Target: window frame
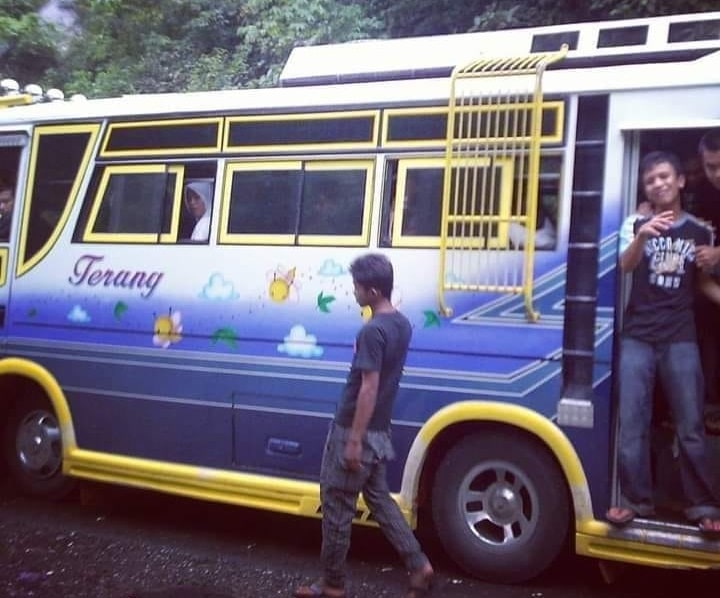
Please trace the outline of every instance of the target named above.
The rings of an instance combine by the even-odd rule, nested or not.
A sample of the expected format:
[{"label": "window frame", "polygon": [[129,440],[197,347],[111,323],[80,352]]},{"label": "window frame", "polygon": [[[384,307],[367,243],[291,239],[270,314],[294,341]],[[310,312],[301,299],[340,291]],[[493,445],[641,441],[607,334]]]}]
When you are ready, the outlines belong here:
[{"label": "window frame", "polygon": [[[442,196],[439,212],[440,220],[440,232],[437,236],[407,235],[402,234],[404,214],[404,201],[408,170],[435,168],[442,171],[444,180],[447,162],[443,156],[434,158],[397,158],[397,178],[393,202],[390,247],[439,248],[444,220],[447,227],[450,223],[443,216],[443,200]],[[498,235],[487,239],[480,237],[471,239],[472,246],[489,248],[506,246],[508,241],[508,225],[511,219],[513,195],[513,159],[506,157],[473,158],[473,166],[485,164],[486,166],[497,165],[501,166],[500,187],[500,210],[498,215],[481,215],[474,217],[480,222],[498,222]],[[453,160],[452,170],[463,168],[463,160]],[[445,235],[449,239],[462,239],[467,246],[468,238]]]},{"label": "window frame", "polygon": [[[151,120],[109,123],[99,154],[101,158],[125,158],[133,156],[179,156],[201,154],[214,154],[221,151],[224,130],[222,117],[158,120]],[[187,144],[180,145],[176,147],[164,147],[156,148],[150,147],[112,150],[108,148],[114,132],[123,129],[144,129],[147,133],[160,128],[187,125],[216,125],[217,129],[215,146],[194,146]]]},{"label": "window frame", "polygon": [[[119,243],[126,244],[175,244],[178,240],[180,214],[184,184],[185,165],[149,164],[106,165],[92,203],[84,228],[81,242]],[[170,224],[170,232],[164,233],[159,230],[155,233],[99,232],[93,231],[106,192],[112,176],[129,174],[175,174],[175,187],[173,191],[173,199]]]},{"label": "window frame", "polygon": [[[15,277],[19,278],[36,266],[50,251],[57,242],[68,222],[73,208],[78,198],[82,182],[85,177],[100,134],[101,125],[97,123],[68,125],[38,125],[33,130],[27,180],[25,185],[19,234],[17,244],[17,257],[15,269]],[[74,175],[71,187],[63,210],[53,231],[43,246],[30,256],[26,254],[29,224],[32,210],[36,180],[38,175],[37,165],[41,142],[44,137],[55,135],[72,135],[74,134],[88,134],[88,139],[84,151]]]},{"label": "window frame", "polygon": [[[380,110],[350,110],[341,112],[330,112],[235,116],[227,117],[222,146],[223,151],[246,154],[262,152],[284,152],[297,151],[373,149],[377,147],[381,125]],[[342,140],[322,142],[308,142],[264,144],[254,144],[245,146],[231,144],[230,136],[232,125],[236,123],[248,123],[252,122],[267,123],[297,122],[313,120],[332,120],[341,121],[364,117],[372,120],[371,138],[363,141],[350,141]]]},{"label": "window frame", "polygon": [[[375,160],[371,158],[365,159],[345,159],[279,160],[252,162],[237,162],[227,163],[225,168],[221,207],[218,243],[230,245],[319,246],[342,246],[355,247],[368,246],[370,237]],[[274,170],[296,171],[301,173],[309,171],[354,170],[365,171],[365,186],[363,200],[362,228],[360,235],[327,235],[300,233],[297,224],[294,233],[289,234],[285,233],[270,234],[266,233],[231,233],[227,230],[229,226],[233,177],[235,172],[260,172]],[[300,191],[304,192],[304,185]]]}]

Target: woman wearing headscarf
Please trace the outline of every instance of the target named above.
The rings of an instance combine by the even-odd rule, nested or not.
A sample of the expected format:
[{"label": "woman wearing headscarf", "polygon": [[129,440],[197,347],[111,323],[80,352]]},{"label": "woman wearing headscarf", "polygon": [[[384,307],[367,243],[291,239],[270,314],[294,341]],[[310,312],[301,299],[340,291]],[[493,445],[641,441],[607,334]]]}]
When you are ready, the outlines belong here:
[{"label": "woman wearing headscarf", "polygon": [[194,181],[186,185],[184,202],[187,210],[195,220],[195,224],[191,235],[190,240],[195,241],[207,241],[209,237],[211,216],[213,185],[212,181]]}]

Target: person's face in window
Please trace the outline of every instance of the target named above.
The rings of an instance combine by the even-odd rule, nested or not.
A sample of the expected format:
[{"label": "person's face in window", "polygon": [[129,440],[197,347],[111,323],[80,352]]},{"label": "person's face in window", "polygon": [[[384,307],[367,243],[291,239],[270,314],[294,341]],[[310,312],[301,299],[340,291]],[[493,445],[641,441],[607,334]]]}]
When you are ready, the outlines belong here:
[{"label": "person's face in window", "polygon": [[714,187],[720,190],[720,151],[702,151],[702,161],[705,174],[707,178]]},{"label": "person's face in window", "polygon": [[12,191],[7,189],[0,191],[0,217],[7,217],[11,215],[13,209],[14,199]]},{"label": "person's face in window", "polygon": [[199,220],[205,213],[206,209],[205,205],[202,199],[196,192],[191,189],[187,189],[187,195],[186,204],[190,213],[196,219],[194,220]]}]

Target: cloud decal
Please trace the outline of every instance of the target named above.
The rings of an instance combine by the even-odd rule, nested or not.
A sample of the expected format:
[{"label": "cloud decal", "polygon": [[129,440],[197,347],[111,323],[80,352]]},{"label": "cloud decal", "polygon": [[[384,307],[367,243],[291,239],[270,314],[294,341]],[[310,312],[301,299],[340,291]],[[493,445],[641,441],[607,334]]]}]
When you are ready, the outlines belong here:
[{"label": "cloud decal", "polygon": [[339,263],[331,259],[326,259],[323,263],[318,272],[319,276],[330,277],[337,277],[345,274],[345,270],[343,266]]},{"label": "cloud decal", "polygon": [[292,357],[297,357],[308,358],[319,357],[323,354],[324,349],[317,345],[317,340],[315,336],[307,333],[305,329],[302,325],[294,325],[291,329],[289,334],[283,338],[285,342],[277,346],[278,351]]},{"label": "cloud decal", "polygon": [[68,320],[74,323],[87,323],[91,321],[91,319],[87,312],[79,305],[76,304],[68,314],[67,317]]},{"label": "cloud decal", "polygon": [[219,273],[213,273],[210,277],[207,283],[200,294],[200,297],[211,300],[230,300],[238,298],[238,294],[235,292],[233,283],[224,279],[223,275]]}]

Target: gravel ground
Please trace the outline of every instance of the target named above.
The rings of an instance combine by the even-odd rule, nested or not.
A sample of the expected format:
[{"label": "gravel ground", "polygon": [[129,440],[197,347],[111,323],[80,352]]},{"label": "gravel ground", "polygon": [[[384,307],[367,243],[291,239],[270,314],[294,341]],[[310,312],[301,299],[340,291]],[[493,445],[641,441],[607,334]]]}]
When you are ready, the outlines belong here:
[{"label": "gravel ground", "polygon": [[[294,586],[317,577],[320,529],[318,520],[297,518],[107,486],[84,485],[79,499],[52,504],[19,497],[0,480],[0,598],[212,598],[289,597]],[[720,577],[719,573],[678,572],[632,567],[611,570],[619,575],[611,586],[603,582],[596,562],[569,556],[542,579],[522,586],[501,586],[483,583],[463,575],[446,559],[433,541],[420,537],[438,572],[435,598],[716,598]],[[395,554],[376,529],[355,528],[349,560],[350,598],[401,598],[407,578]]]},{"label": "gravel ground", "polygon": [[[84,501],[52,504],[24,499],[5,489],[0,496],[0,597],[85,598],[220,598],[262,596],[289,596],[293,587],[317,576],[317,556],[320,540],[319,522],[275,515],[109,487],[83,492]],[[402,596],[405,575],[388,546],[376,546],[385,542],[375,531],[361,530],[356,535],[358,548],[351,553],[352,596],[379,598]],[[453,585],[462,586],[463,580],[458,577]]]}]

